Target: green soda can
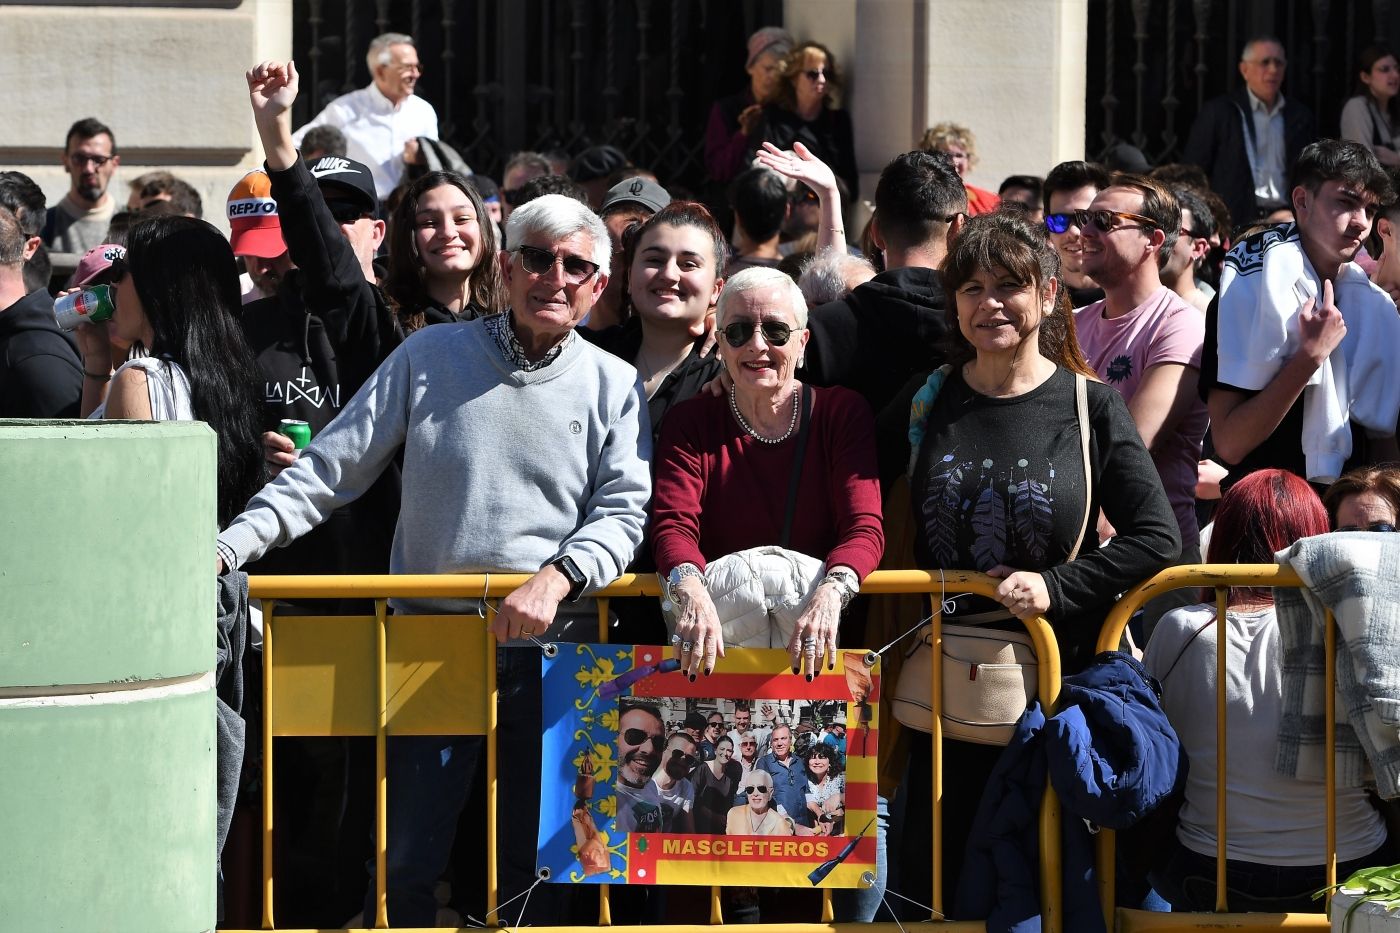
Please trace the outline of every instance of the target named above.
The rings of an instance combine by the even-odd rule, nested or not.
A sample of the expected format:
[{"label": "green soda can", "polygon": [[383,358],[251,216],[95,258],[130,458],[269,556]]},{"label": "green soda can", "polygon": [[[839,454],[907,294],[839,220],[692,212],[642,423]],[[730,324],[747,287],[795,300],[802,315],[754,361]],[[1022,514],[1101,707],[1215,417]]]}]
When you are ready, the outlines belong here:
[{"label": "green soda can", "polygon": [[279,433],[287,437],[293,441],[295,449],[299,451],[305,448],[309,445],[312,435],[311,429],[308,422],[302,420],[286,419],[281,419],[279,427]]},{"label": "green soda can", "polygon": [[115,310],[109,285],[98,285],[63,296],[55,301],[54,312],[57,324],[65,331],[72,331],[80,324],[86,322],[102,322],[111,319]]}]

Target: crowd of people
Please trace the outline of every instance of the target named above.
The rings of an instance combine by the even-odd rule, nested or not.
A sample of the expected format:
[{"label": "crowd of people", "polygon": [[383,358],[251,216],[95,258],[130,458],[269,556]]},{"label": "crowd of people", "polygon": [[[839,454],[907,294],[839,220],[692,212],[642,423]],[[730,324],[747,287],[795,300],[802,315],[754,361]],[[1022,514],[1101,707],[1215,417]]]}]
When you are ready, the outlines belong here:
[{"label": "crowd of people", "polygon": [[[1321,137],[1308,109],[1282,95],[1285,48],[1270,36],[1243,45],[1239,88],[1203,108],[1176,163],[1153,167],[1131,146],[1116,147],[1108,165],[1075,160],[1005,179],[996,194],[964,183],[979,154],[970,128],[941,122],[881,168],[868,224],[853,238],[844,226],[859,190],[851,116],[836,106],[842,78],[830,49],[767,27],[748,39],[748,88],[715,103],[705,131],[706,190],[687,193],[604,145],[576,154],[514,153],[498,182],[474,173],[439,135],[435,110],[414,93],[420,65],[411,37],[386,33],[368,47],[372,84],[337,100],[294,133],[290,114],[301,84],[293,62],[262,62],[245,75],[265,165],[235,182],[226,202],[230,239],[202,220],[199,194],[167,171],[134,178],[124,210],[110,188],[121,159],[113,130],[91,117],[72,124],[63,151],[71,189],[52,207],[23,173],[0,172],[0,417],[204,420],[218,436],[218,573],[529,573],[528,582],[492,605],[498,671],[502,807],[516,822],[501,844],[501,901],[533,889],[542,710],[536,639],[593,641],[597,618],[587,596],[630,569],[664,578],[665,604],[616,604],[611,641],[670,645],[690,681],[722,670],[727,646],[785,647],[795,676],[811,681],[833,668],[838,646],[887,644],[901,632],[852,602],[877,566],[977,570],[1000,580],[993,598],[957,600],[948,620],[1009,629],[1040,615],[1054,627],[1066,674],[1084,669],[1116,595],[1171,564],[1268,561],[1299,539],[1332,531],[1395,532],[1400,513],[1400,381],[1389,362],[1400,341],[1400,65],[1386,48],[1365,50],[1337,138]],[[776,835],[844,833],[845,714],[816,734],[742,702],[670,724],[656,704],[624,703],[617,730],[617,830]],[[1315,784],[1274,773],[1269,748],[1280,705],[1279,642],[1269,593],[1239,589],[1229,599],[1232,734],[1250,737],[1225,771],[1242,827],[1229,829],[1231,890],[1258,909],[1302,909],[1323,875]],[[1145,879],[1178,910],[1214,904],[1213,610],[1181,590],[1152,600],[1134,629],[1193,764],[1180,817]],[[395,925],[433,926],[464,806],[486,758],[482,736],[392,736],[389,745],[388,911]],[[837,901],[838,920],[874,920],[888,889],[927,906],[930,768],[929,735],[881,725],[881,757],[900,756],[880,787],[877,883]],[[998,746],[946,741],[943,773],[944,871],[951,891]],[[715,589],[732,559],[760,552],[792,571],[756,626]],[[1355,788],[1339,802],[1338,858],[1350,866],[1394,857],[1375,801]],[[107,286],[115,302],[113,320],[61,330],[53,314],[55,269],[64,293]],[[374,900],[360,873],[301,895],[307,926],[341,921],[325,912]],[[348,752],[338,745],[278,777],[343,794]],[[336,818],[298,830],[307,849],[362,846],[369,828]],[[533,923],[568,919],[568,891],[549,884],[527,898]],[[394,613],[476,612],[463,600],[403,599]],[[313,441],[303,450],[279,429],[286,420],[306,423]],[[782,905],[750,897],[743,916],[782,917]]]}]

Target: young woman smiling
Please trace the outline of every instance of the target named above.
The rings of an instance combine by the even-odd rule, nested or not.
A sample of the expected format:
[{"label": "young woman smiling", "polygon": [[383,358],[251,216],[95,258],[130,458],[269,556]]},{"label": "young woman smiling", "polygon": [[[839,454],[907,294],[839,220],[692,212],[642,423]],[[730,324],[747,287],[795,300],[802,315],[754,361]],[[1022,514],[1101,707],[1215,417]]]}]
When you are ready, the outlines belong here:
[{"label": "young woman smiling", "polygon": [[674,404],[694,396],[722,367],[716,354],[706,352],[705,344],[713,327],[713,316],[724,282],[722,276],[727,250],[724,233],[706,208],[697,202],[675,201],[624,234],[624,253],[621,263],[624,300],[632,308],[625,324],[599,331],[578,330],[580,334],[604,349],[634,364],[646,392],[654,441],[659,435],[662,419]]},{"label": "young woman smiling", "polygon": [[466,179],[454,172],[436,171],[423,176],[411,185],[394,212],[389,227],[389,257],[384,289],[394,309],[398,325],[406,335],[429,324],[468,320],[500,311],[504,305],[500,271],[495,259],[498,249],[495,233],[479,195]]}]

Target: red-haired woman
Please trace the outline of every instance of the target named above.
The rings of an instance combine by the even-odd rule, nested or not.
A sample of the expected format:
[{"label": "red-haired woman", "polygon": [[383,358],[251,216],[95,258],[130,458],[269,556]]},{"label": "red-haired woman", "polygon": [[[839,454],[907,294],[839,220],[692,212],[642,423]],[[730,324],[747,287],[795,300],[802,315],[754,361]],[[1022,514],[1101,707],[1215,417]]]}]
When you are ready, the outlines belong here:
[{"label": "red-haired woman", "polygon": [[[1270,588],[1231,588],[1224,632],[1229,639],[1226,695],[1229,748],[1224,779],[1229,792],[1227,840],[1229,907],[1237,911],[1315,911],[1311,894],[1325,884],[1324,784],[1277,775],[1273,769],[1282,703],[1279,636]],[[1160,620],[1147,647],[1143,664],[1163,685],[1163,705],[1191,762],[1174,850],[1165,855],[1162,867],[1149,875],[1155,889],[1178,910],[1208,911],[1214,908],[1216,865],[1216,610],[1211,604],[1176,609]],[[1209,563],[1273,563],[1274,555],[1299,539],[1329,532],[1328,514],[1308,483],[1290,472],[1271,469],[1253,473],[1233,486],[1220,502],[1207,556]],[[1337,788],[1337,878],[1344,878],[1359,868],[1396,861],[1382,818],[1361,788]]]}]

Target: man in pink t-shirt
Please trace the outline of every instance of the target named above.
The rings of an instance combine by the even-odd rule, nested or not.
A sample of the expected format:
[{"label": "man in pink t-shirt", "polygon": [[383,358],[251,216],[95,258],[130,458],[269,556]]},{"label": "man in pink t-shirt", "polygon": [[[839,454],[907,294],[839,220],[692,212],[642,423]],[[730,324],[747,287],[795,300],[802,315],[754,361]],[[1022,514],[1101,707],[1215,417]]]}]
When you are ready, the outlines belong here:
[{"label": "man in pink t-shirt", "polygon": [[1084,271],[1104,288],[1105,298],[1076,311],[1078,337],[1090,366],[1124,397],[1144,442],[1151,454],[1180,526],[1183,564],[1199,562],[1199,531],[1195,515],[1195,491],[1202,439],[1207,425],[1207,413],[1197,391],[1204,332],[1204,316],[1160,282],[1160,263],[1180,234],[1182,212],[1172,192],[1144,177],[1121,175],[1095,197],[1082,222]]}]

